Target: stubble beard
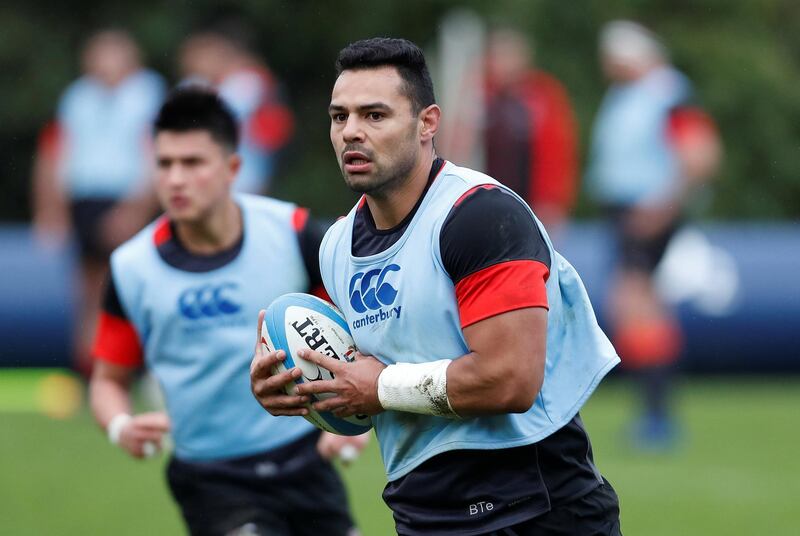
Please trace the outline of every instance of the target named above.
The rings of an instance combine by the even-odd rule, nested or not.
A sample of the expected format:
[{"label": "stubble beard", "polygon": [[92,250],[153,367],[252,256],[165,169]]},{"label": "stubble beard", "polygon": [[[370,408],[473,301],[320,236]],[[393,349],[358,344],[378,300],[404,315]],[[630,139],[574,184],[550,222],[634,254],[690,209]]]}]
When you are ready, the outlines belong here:
[{"label": "stubble beard", "polygon": [[[350,189],[357,193],[364,194],[377,198],[385,198],[405,184],[410,178],[418,159],[420,149],[416,144],[416,130],[412,129],[402,146],[396,151],[397,159],[390,163],[390,167],[380,166],[376,160],[372,158],[374,153],[367,153],[373,163],[374,171],[371,178],[364,180],[355,180],[344,171],[344,164],[342,163],[341,170],[346,183]],[[363,150],[356,147],[346,147],[344,152],[351,150]]]}]

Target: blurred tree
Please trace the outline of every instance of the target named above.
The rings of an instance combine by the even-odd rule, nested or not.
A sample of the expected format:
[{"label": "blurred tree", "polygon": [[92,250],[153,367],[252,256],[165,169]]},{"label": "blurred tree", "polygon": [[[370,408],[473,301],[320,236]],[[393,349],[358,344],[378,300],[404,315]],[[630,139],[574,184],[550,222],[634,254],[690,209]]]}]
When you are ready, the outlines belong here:
[{"label": "blurred tree", "polygon": [[[381,34],[406,37],[431,50],[442,15],[455,6],[468,6],[489,20],[512,24],[533,37],[537,47],[537,62],[564,82],[575,104],[584,149],[590,125],[605,87],[597,65],[596,36],[599,25],[613,18],[633,18],[651,27],[664,38],[676,63],[694,80],[700,101],[718,121],[725,145],[725,161],[708,214],[721,218],[800,218],[800,3],[792,0],[577,0],[568,3],[555,0],[398,0],[366,3],[347,0],[332,2],[305,0],[176,1],[124,0],[113,3],[90,0],[63,2],[7,0],[0,8],[0,154],[0,220],[23,220],[28,217],[28,186],[36,132],[51,114],[59,93],[78,72],[77,53],[83,38],[99,26],[116,25],[129,29],[143,44],[149,64],[174,80],[177,45],[192,27],[229,11],[237,12],[253,25],[258,49],[282,80],[299,122],[294,144],[286,152],[276,182],[276,195],[297,200],[322,214],[334,216],[347,209],[353,198],[343,186],[328,141],[325,109],[334,78],[333,61],[338,50],[350,41]],[[584,198],[578,214],[593,213]]]}]

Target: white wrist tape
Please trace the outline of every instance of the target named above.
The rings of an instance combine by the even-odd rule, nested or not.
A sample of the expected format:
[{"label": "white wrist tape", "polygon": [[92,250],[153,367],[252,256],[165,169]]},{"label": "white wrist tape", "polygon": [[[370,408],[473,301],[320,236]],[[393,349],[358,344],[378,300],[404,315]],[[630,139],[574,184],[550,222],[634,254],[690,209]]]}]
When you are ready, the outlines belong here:
[{"label": "white wrist tape", "polygon": [[132,419],[131,415],[124,413],[119,413],[110,420],[106,430],[110,442],[115,445],[118,445],[120,440],[120,436],[123,429]]},{"label": "white wrist tape", "polygon": [[434,362],[414,364],[408,363],[400,363],[387,366],[380,374],[378,380],[378,397],[383,409],[458,418],[454,411],[447,396],[447,380],[446,371],[452,360],[440,360]]}]

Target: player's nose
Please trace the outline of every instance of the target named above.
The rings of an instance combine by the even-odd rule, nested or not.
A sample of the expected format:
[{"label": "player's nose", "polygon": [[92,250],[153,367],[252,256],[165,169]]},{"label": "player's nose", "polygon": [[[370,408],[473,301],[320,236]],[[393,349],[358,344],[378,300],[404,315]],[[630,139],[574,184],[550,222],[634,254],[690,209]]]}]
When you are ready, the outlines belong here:
[{"label": "player's nose", "polygon": [[346,121],[342,129],[342,136],[345,142],[361,141],[365,138],[363,127],[361,122],[355,114],[351,114]]},{"label": "player's nose", "polygon": [[172,165],[165,171],[166,177],[165,176],[166,182],[170,187],[179,187],[183,185],[186,181],[186,172],[183,166],[179,165]]}]

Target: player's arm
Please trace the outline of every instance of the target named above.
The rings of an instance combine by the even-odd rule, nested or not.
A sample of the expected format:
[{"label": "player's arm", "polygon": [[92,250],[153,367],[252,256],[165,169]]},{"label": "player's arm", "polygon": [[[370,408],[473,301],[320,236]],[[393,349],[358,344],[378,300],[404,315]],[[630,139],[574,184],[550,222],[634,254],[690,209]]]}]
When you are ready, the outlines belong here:
[{"label": "player's arm", "polygon": [[544,372],[547,314],[547,309],[531,307],[501,314],[481,321],[465,329],[464,334],[471,352],[452,362],[447,369],[446,394],[454,414],[464,417],[471,415],[526,412],[532,405],[541,387]]},{"label": "player's arm", "polygon": [[169,430],[169,419],[161,411],[132,416],[130,393],[130,387],[142,362],[142,350],[136,331],[123,312],[113,281],[109,280],[92,353],[95,359],[89,386],[90,405],[94,416],[98,423],[106,432],[111,442],[119,446],[135,457],[139,458],[153,455],[159,449],[163,434]]},{"label": "player's arm", "polygon": [[118,365],[101,359],[95,359],[89,386],[90,405],[94,416],[99,425],[106,431],[110,423],[118,414],[131,414],[130,387],[136,372],[136,368]]},{"label": "player's arm", "polygon": [[46,125],[40,133],[34,162],[32,180],[32,189],[33,227],[37,237],[47,244],[52,243],[60,245],[66,240],[70,225],[68,203],[60,185],[59,172],[59,163],[63,134],[59,125],[55,120]]},{"label": "player's arm", "polygon": [[698,107],[690,106],[681,106],[672,110],[669,118],[667,135],[680,163],[682,176],[686,182],[687,189],[701,184],[713,177],[717,170],[721,161],[722,149],[716,127],[710,116]]},{"label": "player's arm", "polygon": [[315,352],[303,351],[298,354],[329,369],[336,375],[334,380],[298,385],[296,393],[303,395],[334,391],[338,396],[313,404],[318,411],[330,410],[339,417],[359,413],[374,414],[384,410],[392,410],[454,417],[528,411],[537,396],[543,380],[547,323],[547,299],[545,286],[550,264],[549,251],[526,207],[514,197],[501,189],[477,189],[457,204],[443,227],[440,241],[443,263],[454,282],[462,329],[470,352],[454,360],[444,359],[415,364],[399,363],[386,367],[372,357],[358,355],[354,363],[346,364],[336,363]]}]

